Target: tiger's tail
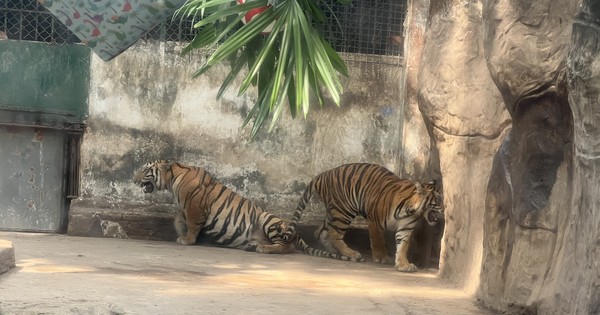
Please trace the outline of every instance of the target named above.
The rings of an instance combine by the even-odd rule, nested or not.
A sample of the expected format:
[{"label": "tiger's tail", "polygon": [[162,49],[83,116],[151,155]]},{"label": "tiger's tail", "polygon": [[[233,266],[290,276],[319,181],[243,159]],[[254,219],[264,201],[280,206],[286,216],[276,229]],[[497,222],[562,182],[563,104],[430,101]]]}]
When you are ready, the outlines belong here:
[{"label": "tiger's tail", "polygon": [[308,255],[313,256],[328,258],[345,261],[359,262],[363,262],[366,260],[363,258],[358,258],[358,259],[343,255],[331,253],[327,251],[321,250],[314,248],[309,245],[297,234],[295,237],[295,245],[301,249],[304,253]]},{"label": "tiger's tail", "polygon": [[288,241],[293,240],[297,233],[296,229],[297,225],[301,218],[306,206],[313,194],[315,187],[315,180],[313,179],[309,184],[302,196],[300,200],[289,224],[288,223],[287,234],[289,238]]}]

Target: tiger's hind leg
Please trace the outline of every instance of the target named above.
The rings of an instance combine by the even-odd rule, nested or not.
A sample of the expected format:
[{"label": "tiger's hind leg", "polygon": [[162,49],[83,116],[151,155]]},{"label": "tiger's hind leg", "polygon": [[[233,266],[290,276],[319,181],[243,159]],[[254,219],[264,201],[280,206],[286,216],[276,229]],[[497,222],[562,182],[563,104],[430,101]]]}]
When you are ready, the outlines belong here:
[{"label": "tiger's hind leg", "polygon": [[326,251],[333,253],[336,253],[337,251],[331,244],[328,239],[328,231],[324,222],[314,233],[314,236],[317,241],[324,247]]},{"label": "tiger's hind leg", "polygon": [[388,256],[385,245],[385,230],[379,228],[377,224],[373,222],[369,222],[368,228],[373,261],[377,263],[386,264],[391,264],[393,261],[392,257]]},{"label": "tiger's hind leg", "polygon": [[328,240],[335,249],[341,254],[358,260],[362,259],[362,255],[357,251],[354,250],[347,246],[343,239],[345,232],[339,232],[334,229],[330,229],[327,236]]},{"label": "tiger's hind leg", "polygon": [[[342,255],[350,257],[358,260],[362,259],[362,255],[357,251],[354,250],[347,246],[343,239],[346,231],[354,218],[340,213],[337,209],[327,206],[327,213],[324,224],[324,229],[327,235],[323,235],[329,244]],[[338,214],[334,219],[334,214]]]},{"label": "tiger's hind leg", "polygon": [[347,223],[339,220],[335,221],[335,225],[330,215],[328,215],[324,224],[326,227],[326,235],[324,235],[328,243],[336,250],[341,254],[358,260],[362,259],[362,255],[357,251],[354,250],[347,246],[347,245],[343,239],[346,231],[351,221],[349,219]]},{"label": "tiger's hind leg", "polygon": [[174,227],[178,237],[182,236],[187,234],[187,227],[186,222],[185,215],[183,211],[179,211],[176,216],[174,220]]}]

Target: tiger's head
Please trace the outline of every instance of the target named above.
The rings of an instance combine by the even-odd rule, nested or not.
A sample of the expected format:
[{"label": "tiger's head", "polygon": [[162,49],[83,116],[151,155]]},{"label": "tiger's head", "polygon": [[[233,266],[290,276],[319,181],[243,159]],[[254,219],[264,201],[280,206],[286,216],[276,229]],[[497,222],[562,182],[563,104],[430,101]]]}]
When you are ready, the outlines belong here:
[{"label": "tiger's head", "polygon": [[270,225],[267,229],[266,233],[269,238],[275,243],[289,243],[293,239],[293,235],[289,231],[286,223],[282,220],[274,224]]},{"label": "tiger's head", "polygon": [[398,219],[418,216],[419,217],[423,217],[430,226],[436,225],[438,221],[443,220],[444,216],[442,207],[441,206],[441,195],[438,190],[435,181],[424,184],[416,181],[411,183],[412,189],[403,191],[410,191],[410,197],[403,194],[397,194],[394,198],[394,204],[397,205],[394,214],[394,218]]},{"label": "tiger's head", "polygon": [[428,183],[421,185],[422,192],[424,193],[425,197],[424,211],[423,216],[429,225],[432,226],[436,225],[438,221],[440,221],[444,219],[443,209],[441,205],[442,197],[437,187],[435,180]]},{"label": "tiger's head", "polygon": [[167,188],[167,182],[163,175],[171,166],[171,162],[167,160],[157,160],[152,162],[146,163],[139,172],[135,175],[134,179],[134,183],[140,185],[144,193],[152,193],[154,189],[161,190]]}]

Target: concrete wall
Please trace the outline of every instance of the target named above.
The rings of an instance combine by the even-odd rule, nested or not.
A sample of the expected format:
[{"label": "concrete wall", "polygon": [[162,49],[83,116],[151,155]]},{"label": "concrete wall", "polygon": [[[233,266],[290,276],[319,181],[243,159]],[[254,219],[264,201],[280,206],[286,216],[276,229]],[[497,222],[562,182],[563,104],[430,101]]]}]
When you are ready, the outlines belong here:
[{"label": "concrete wall", "polygon": [[[238,96],[235,88],[229,90],[221,100],[214,99],[228,68],[220,66],[194,80],[190,75],[199,67],[204,56],[200,54],[182,57],[178,55],[182,45],[174,43],[140,42],[107,64],[94,56],[91,63],[92,72],[91,76],[88,125],[82,147],[82,167],[81,198],[73,203],[72,208],[124,209],[135,208],[142,211],[152,205],[164,205],[167,210],[172,200],[168,193],[145,195],[132,182],[133,173],[144,163],[160,158],[166,158],[205,168],[226,185],[278,215],[289,219],[301,194],[312,177],[325,170],[344,163],[361,161],[379,163],[394,171],[400,168],[399,150],[401,141],[402,108],[400,98],[401,61],[396,58],[381,58],[386,64],[363,63],[357,55],[345,56],[351,75],[343,80],[345,88],[341,107],[330,104],[320,109],[316,105],[305,119],[301,117],[293,120],[286,114],[269,134],[265,129],[259,133],[254,141],[249,140],[249,126],[241,128],[244,117],[253,105],[255,94]],[[309,222],[322,218],[323,209],[318,205],[307,211],[304,222]]]}]

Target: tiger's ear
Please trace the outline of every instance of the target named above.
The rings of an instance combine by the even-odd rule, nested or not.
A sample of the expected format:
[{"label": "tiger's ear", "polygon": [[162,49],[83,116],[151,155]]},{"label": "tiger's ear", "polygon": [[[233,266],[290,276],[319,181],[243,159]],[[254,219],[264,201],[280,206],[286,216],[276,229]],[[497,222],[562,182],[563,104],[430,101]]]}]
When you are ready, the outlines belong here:
[{"label": "tiger's ear", "polygon": [[436,180],[432,180],[424,185],[424,189],[428,191],[429,192],[436,190]]},{"label": "tiger's ear", "polygon": [[416,181],[414,183],[416,190],[417,194],[422,194],[423,192],[423,188],[420,182]]},{"label": "tiger's ear", "polygon": [[159,164],[158,165],[158,169],[163,172],[166,171],[171,168],[172,162],[171,162],[167,160],[161,160]]},{"label": "tiger's ear", "polygon": [[164,162],[168,167],[169,169],[173,164],[177,163],[172,159],[168,159],[164,160]]}]

